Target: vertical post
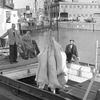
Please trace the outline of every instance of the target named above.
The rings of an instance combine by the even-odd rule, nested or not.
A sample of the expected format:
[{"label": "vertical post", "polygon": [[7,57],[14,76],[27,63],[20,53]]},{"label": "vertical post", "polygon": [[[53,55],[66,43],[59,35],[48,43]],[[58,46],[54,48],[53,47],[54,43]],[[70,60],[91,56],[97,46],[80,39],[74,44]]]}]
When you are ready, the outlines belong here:
[{"label": "vertical post", "polygon": [[50,30],[52,28],[52,24],[51,13],[51,1],[49,1],[49,10],[48,14],[49,12],[49,16],[50,26]]},{"label": "vertical post", "polygon": [[[48,3],[48,11],[49,23],[49,29],[53,28],[52,27],[51,14],[51,1],[49,0]],[[50,31],[50,36],[51,38],[51,34],[52,34],[50,29],[49,33]]]},{"label": "vertical post", "polygon": [[98,63],[97,65],[98,61],[97,63],[98,59],[98,39],[96,42],[96,58],[95,65],[95,69],[97,69]]},{"label": "vertical post", "polygon": [[94,28],[94,21],[93,24],[93,33],[95,29]]},{"label": "vertical post", "polygon": [[57,17],[57,21],[56,19],[57,25],[57,40],[59,43],[59,31],[58,20],[58,15]]},{"label": "vertical post", "polygon": [[35,0],[35,12],[37,18],[37,0]]},{"label": "vertical post", "polygon": [[[59,9],[56,10],[58,11],[57,14],[56,22],[57,24],[57,40],[59,43],[59,25],[58,21],[59,13]],[[59,7],[59,3],[55,6]]]}]

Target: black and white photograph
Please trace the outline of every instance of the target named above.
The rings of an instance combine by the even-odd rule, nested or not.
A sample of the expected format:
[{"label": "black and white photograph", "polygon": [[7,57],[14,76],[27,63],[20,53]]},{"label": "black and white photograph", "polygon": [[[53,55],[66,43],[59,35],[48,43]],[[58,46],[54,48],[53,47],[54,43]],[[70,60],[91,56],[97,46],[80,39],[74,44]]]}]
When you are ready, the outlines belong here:
[{"label": "black and white photograph", "polygon": [[100,0],[0,0],[0,100],[100,100]]}]

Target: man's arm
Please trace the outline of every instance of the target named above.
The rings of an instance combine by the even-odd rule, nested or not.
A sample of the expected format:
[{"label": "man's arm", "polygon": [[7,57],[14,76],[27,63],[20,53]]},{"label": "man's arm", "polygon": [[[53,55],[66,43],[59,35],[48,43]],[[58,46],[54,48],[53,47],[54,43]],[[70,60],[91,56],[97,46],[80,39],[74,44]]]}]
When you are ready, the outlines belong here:
[{"label": "man's arm", "polygon": [[76,45],[74,45],[73,48],[72,52],[73,50],[73,55],[72,56],[75,61],[79,61],[80,59],[78,53],[78,51]]},{"label": "man's arm", "polygon": [[74,45],[74,52],[76,56],[77,57],[78,57],[78,53],[76,45]]},{"label": "man's arm", "polygon": [[66,55],[67,55],[69,51],[68,52],[69,45],[66,45],[65,51]]},{"label": "man's arm", "polygon": [[74,45],[75,50],[75,54],[78,59],[79,61],[80,59],[80,58],[78,54],[78,51],[76,45]]},{"label": "man's arm", "polygon": [[7,32],[3,34],[0,38],[4,38],[5,37],[9,34],[8,31]]}]

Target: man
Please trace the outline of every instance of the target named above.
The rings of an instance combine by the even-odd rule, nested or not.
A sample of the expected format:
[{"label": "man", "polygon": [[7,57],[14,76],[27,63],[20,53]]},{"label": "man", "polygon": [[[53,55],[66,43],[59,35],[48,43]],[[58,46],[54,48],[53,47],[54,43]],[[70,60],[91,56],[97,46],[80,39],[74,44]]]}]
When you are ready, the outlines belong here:
[{"label": "man", "polygon": [[27,33],[26,34],[22,36],[22,40],[23,44],[22,44],[21,48],[23,52],[21,53],[20,54],[23,59],[33,58],[37,56],[40,52],[38,47],[35,41],[36,40],[32,40],[31,35],[31,31],[27,31]]},{"label": "man", "polygon": [[72,58],[75,62],[78,61],[79,57],[78,56],[77,46],[76,48],[75,41],[74,40],[70,40],[70,44],[67,45],[65,51],[67,58],[68,63],[71,63],[72,62]]},{"label": "man", "polygon": [[35,40],[32,40],[32,44],[34,49],[34,56],[36,57],[40,52],[40,51],[37,44]]},{"label": "man", "polygon": [[18,62],[17,61],[17,46],[19,42],[19,36],[18,32],[15,28],[15,24],[12,24],[12,28],[7,30],[7,32],[2,36],[0,37],[2,38],[6,37],[8,35],[9,51],[9,59],[11,64],[14,63]]}]

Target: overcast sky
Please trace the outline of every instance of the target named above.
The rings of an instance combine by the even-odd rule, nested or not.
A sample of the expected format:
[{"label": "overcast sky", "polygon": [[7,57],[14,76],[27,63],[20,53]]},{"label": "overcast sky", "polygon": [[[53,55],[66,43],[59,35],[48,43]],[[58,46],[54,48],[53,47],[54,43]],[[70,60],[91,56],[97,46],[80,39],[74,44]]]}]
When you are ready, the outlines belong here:
[{"label": "overcast sky", "polygon": [[[16,8],[25,8],[27,6],[25,5],[30,5],[31,8],[35,7],[34,6],[34,1],[36,0],[14,0],[15,9]],[[43,8],[43,1],[45,0],[37,0],[38,2],[38,6],[39,8]]]}]

